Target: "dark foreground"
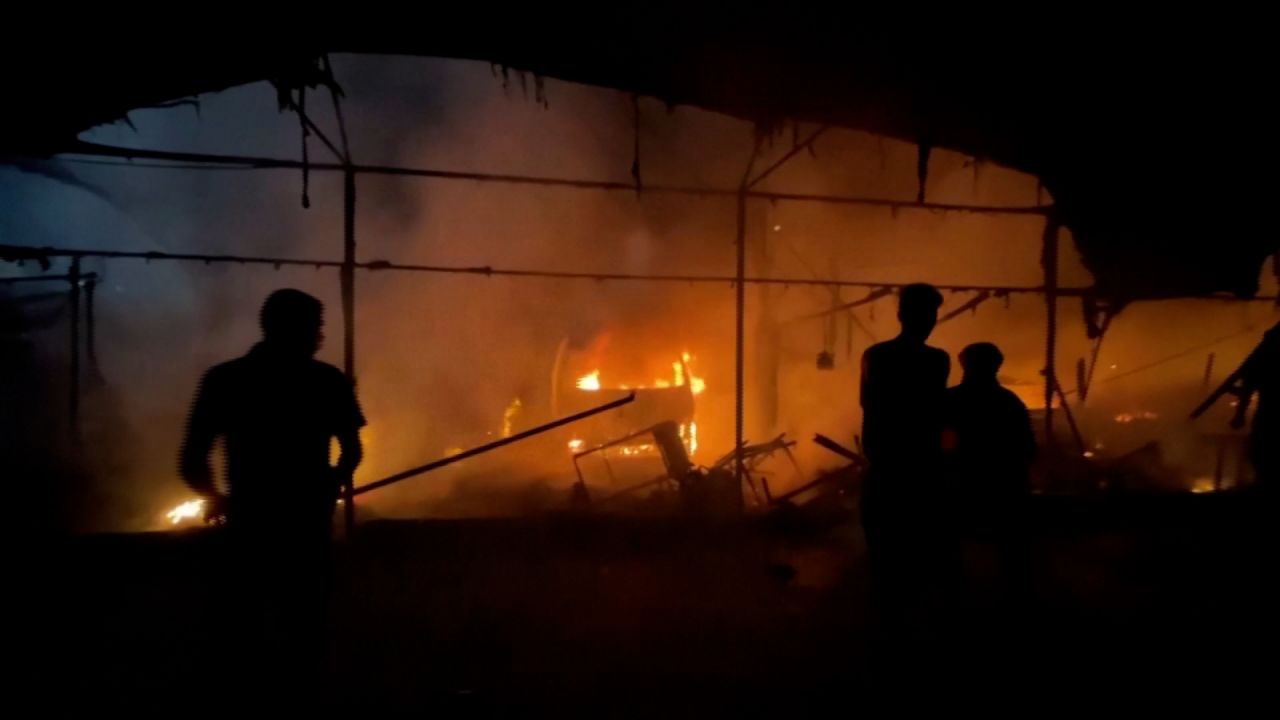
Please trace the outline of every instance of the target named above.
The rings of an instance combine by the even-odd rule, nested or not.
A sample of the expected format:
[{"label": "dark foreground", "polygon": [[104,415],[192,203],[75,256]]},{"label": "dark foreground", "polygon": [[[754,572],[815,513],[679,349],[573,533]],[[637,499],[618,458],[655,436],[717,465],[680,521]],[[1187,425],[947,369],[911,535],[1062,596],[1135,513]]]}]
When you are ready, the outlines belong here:
[{"label": "dark foreground", "polygon": [[[1273,516],[1249,497],[1181,496],[1100,501],[1039,499],[1036,511],[1034,604],[1021,619],[997,604],[986,555],[979,546],[969,552],[966,593],[941,633],[924,631],[883,641],[870,611],[861,535],[856,523],[806,517],[760,518],[712,527],[667,519],[602,517],[370,523],[341,548],[322,696],[326,707],[476,710],[516,707],[538,714],[730,714],[837,707],[852,713],[871,704],[1007,704],[1038,710],[1078,701],[1112,703],[1117,696],[1175,706],[1191,695],[1212,699],[1217,707],[1251,698],[1274,706],[1277,668],[1276,556],[1268,534]],[[77,704],[178,715],[196,713],[215,705],[232,649],[216,629],[219,535],[200,532],[87,537],[13,548],[23,555],[12,620],[15,698],[29,693],[48,711]]]}]

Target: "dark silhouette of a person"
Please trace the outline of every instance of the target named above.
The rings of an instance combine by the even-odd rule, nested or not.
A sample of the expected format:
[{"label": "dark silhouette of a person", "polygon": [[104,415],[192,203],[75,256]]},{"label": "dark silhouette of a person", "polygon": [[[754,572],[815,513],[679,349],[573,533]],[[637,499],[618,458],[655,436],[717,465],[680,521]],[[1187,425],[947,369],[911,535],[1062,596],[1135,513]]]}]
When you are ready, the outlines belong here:
[{"label": "dark silhouette of a person", "polygon": [[869,347],[862,357],[861,402],[863,413],[863,446],[869,465],[863,494],[862,511],[877,611],[883,621],[892,625],[917,601],[935,578],[940,559],[940,524],[942,516],[941,447],[943,404],[950,368],[949,354],[925,343],[936,325],[942,295],[929,284],[912,284],[900,290],[898,314],[902,332],[895,338]]},{"label": "dark silhouette of a person", "polygon": [[954,494],[959,498],[958,515],[964,519],[968,531],[979,539],[994,544],[999,552],[1007,591],[1019,601],[1028,590],[1030,564],[1026,536],[1027,500],[1030,494],[1030,466],[1036,454],[1036,443],[1027,407],[1016,394],[999,384],[998,374],[1004,359],[998,346],[985,342],[968,345],[958,356],[964,371],[962,382],[946,392],[944,441]]},{"label": "dark silhouette of a person", "polygon": [[[282,662],[290,671],[315,660],[322,646],[328,585],[333,513],[341,485],[348,480],[363,456],[358,430],[365,424],[351,381],[338,369],[313,358],[323,341],[323,304],[315,298],[296,289],[280,289],[268,296],[260,313],[262,339],[245,356],[215,366],[205,374],[192,407],[180,458],[181,474],[189,486],[225,515],[232,546],[232,623],[241,636],[234,640],[246,652],[244,672],[266,671],[259,663]],[[217,439],[224,441],[226,494],[219,493],[210,467],[210,454]],[[335,437],[341,450],[335,467],[330,465],[330,444]]]},{"label": "dark silhouette of a person", "polygon": [[1259,489],[1273,495],[1280,494],[1280,410],[1276,406],[1280,401],[1280,322],[1266,333],[1262,342],[1246,361],[1240,370],[1240,401],[1243,405],[1256,393],[1257,401],[1249,441],[1250,457],[1255,469],[1255,481]]}]

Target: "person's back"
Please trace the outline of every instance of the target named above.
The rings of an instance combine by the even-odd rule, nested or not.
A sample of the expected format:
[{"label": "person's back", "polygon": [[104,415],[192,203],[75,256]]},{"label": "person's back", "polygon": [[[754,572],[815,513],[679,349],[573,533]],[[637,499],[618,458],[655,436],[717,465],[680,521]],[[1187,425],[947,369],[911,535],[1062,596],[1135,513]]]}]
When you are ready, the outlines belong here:
[{"label": "person's back", "polygon": [[1029,591],[1030,561],[1027,534],[1027,500],[1030,495],[1030,467],[1037,449],[1028,410],[1018,396],[998,383],[998,372],[1003,362],[1002,352],[992,343],[976,343],[965,348],[959,356],[965,374],[961,384],[948,390],[946,398],[944,444],[947,451],[947,466],[956,517],[957,541],[966,536],[995,543],[1001,556],[1008,593],[1018,602],[1025,602]]},{"label": "person's back", "polygon": [[897,485],[926,482],[940,455],[942,404],[950,368],[950,359],[946,352],[926,345],[926,341],[936,322],[942,296],[930,285],[912,285],[903,289],[900,299],[899,316],[903,331],[897,338],[871,346],[862,357],[861,404],[863,411],[863,446],[874,480]]},{"label": "person's back", "polygon": [[287,523],[292,516],[316,516],[330,512],[339,483],[329,459],[331,439],[344,430],[363,424],[346,378],[337,368],[314,359],[283,356],[261,343],[244,356],[212,368],[202,384],[200,406],[193,412],[206,414],[225,440],[230,513],[238,519],[260,518],[265,521]]},{"label": "person's back", "polygon": [[863,355],[862,404],[864,417],[862,441],[869,462],[877,473],[895,473],[922,467],[933,461],[940,450],[941,407],[949,371],[949,357],[945,351],[899,337],[870,347]]},{"label": "person's back", "polygon": [[[944,503],[940,493],[942,406],[951,361],[944,351],[925,345],[936,322],[942,296],[929,285],[909,285],[900,292],[898,316],[903,328],[898,338],[872,346],[862,355],[861,402],[863,410],[863,446],[869,465],[862,496],[862,520],[873,580],[873,591],[881,628],[891,636],[902,630],[905,616],[929,594],[929,588],[944,584],[948,566],[945,539],[939,532]],[[897,639],[886,639],[889,648],[897,645]]]},{"label": "person's back", "polygon": [[[358,431],[364,423],[351,382],[336,368],[313,359],[323,339],[323,305],[316,299],[297,290],[274,291],[260,313],[264,339],[242,357],[213,367],[203,378],[191,411],[179,467],[188,486],[225,512],[230,537],[231,563],[225,585],[227,636],[219,639],[231,648],[228,690],[252,696],[269,691],[288,697],[314,682],[320,671],[329,576],[332,517],[341,482],[350,478],[362,455]],[[228,496],[222,496],[213,480],[209,457],[218,437],[225,443]],[[329,446],[336,437],[342,452],[335,467],[330,466]]]},{"label": "person's back", "polygon": [[[362,455],[357,431],[364,423],[351,383],[338,369],[312,358],[322,341],[322,307],[316,299],[293,289],[274,292],[264,305],[262,319],[264,338],[247,355],[214,367],[204,376],[191,412],[181,458],[182,475],[197,492],[225,506],[231,525],[282,528],[298,524],[315,525],[318,529],[329,521],[342,477],[349,476]],[[229,497],[218,497],[208,463],[214,440],[224,439]],[[337,438],[343,452],[336,469],[330,466],[329,449],[333,438]]]},{"label": "person's back", "polygon": [[946,443],[953,477],[964,495],[992,498],[1023,494],[1029,492],[1029,470],[1036,448],[1028,410],[1019,397],[999,384],[997,373],[1004,359],[997,347],[989,343],[978,343],[967,347],[960,356],[966,374],[961,384],[948,390],[946,398]]},{"label": "person's back", "polygon": [[1280,323],[1267,332],[1257,350],[1251,354],[1241,370],[1244,397],[1249,397],[1256,393],[1257,402],[1250,434],[1250,452],[1259,486],[1274,492],[1280,491],[1280,406],[1280,358]]}]

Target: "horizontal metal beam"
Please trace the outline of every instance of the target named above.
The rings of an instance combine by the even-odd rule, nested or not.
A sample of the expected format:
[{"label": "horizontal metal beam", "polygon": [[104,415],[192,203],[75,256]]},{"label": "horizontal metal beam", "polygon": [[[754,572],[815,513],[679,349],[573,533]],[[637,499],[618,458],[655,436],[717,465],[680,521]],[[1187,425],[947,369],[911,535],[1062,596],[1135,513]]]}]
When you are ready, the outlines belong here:
[{"label": "horizontal metal beam", "polygon": [[[355,263],[356,270],[476,275],[488,277],[512,277],[574,280],[660,282],[683,284],[716,284],[730,286],[737,282],[734,275],[609,273],[500,268],[489,266],[454,266],[396,263],[380,260]],[[0,245],[0,254],[11,252],[25,259],[64,257],[93,257],[111,259],[134,259],[146,261],[179,261],[212,264],[223,263],[279,267],[342,268],[343,262],[338,260],[148,251],[101,250],[72,248],[45,248],[22,246]],[[744,283],[789,286],[847,287],[896,290],[911,283],[888,281],[747,276]],[[996,294],[1044,294],[1043,286],[960,285],[934,284],[937,289],[947,292],[990,292]],[[1277,296],[1261,296],[1246,298],[1219,296],[1193,296],[1182,298],[1159,298],[1166,300],[1181,299],[1232,302],[1277,302]],[[1063,297],[1080,297],[1090,292],[1090,287],[1059,288],[1058,294]]]},{"label": "horizontal metal beam", "polygon": [[[122,147],[82,142],[63,154],[186,163],[182,169],[191,169],[191,163],[220,167],[234,166],[243,169],[303,169],[326,172],[344,172],[349,169],[359,174],[398,176],[611,191],[637,192],[634,182],[597,181],[524,175],[466,172],[395,166],[312,162],[275,158],[235,155],[184,152]],[[899,209],[1013,215],[1047,215],[1053,210],[1052,206],[992,206],[920,202],[850,196],[773,192],[749,190],[745,193],[749,198],[776,201],[875,206]],[[705,197],[737,198],[738,189],[646,184],[641,191],[648,194],[674,194]]]}]

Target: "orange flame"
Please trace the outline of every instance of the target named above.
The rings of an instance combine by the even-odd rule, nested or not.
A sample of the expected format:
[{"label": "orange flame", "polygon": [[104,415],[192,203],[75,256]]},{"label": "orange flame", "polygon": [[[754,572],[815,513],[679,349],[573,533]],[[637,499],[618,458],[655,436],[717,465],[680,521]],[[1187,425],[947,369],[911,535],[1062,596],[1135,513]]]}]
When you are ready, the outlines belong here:
[{"label": "orange flame", "polygon": [[597,369],[579,378],[576,382],[576,388],[586,391],[599,391],[601,388],[600,377],[600,371]]}]

